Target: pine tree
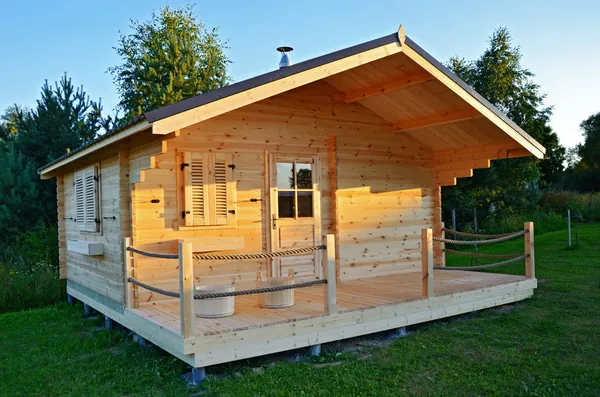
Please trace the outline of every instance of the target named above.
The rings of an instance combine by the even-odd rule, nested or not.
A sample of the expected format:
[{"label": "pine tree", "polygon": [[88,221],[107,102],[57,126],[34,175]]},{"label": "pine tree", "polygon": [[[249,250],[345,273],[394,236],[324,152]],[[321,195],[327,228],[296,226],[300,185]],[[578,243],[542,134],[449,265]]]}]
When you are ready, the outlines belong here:
[{"label": "pine tree", "polygon": [[[104,125],[108,123],[101,117],[102,108],[99,102],[90,101],[82,86],[76,89],[66,75],[53,86],[45,83],[41,91],[41,98],[37,101],[37,105],[32,111],[8,109],[7,114],[11,115],[9,122],[2,123],[3,134],[7,136],[4,146],[8,147],[9,142],[13,142],[15,153],[23,155],[30,167],[34,170],[95,138]],[[47,225],[54,225],[56,218],[56,180],[42,180],[35,174],[34,183],[37,187],[40,210],[33,214]],[[0,229],[5,226],[0,225]]]},{"label": "pine tree", "polygon": [[208,30],[202,22],[197,22],[191,7],[180,9],[172,9],[166,6],[157,14],[153,14],[149,21],[131,23],[132,33],[121,36],[115,49],[123,61],[120,65],[109,68],[116,84],[121,98],[119,105],[124,114],[124,120],[129,120],[147,111],[191,97],[224,86],[228,81],[226,67],[229,61],[224,52],[227,44],[220,39],[217,29]]},{"label": "pine tree", "polygon": [[33,228],[39,221],[41,207],[39,203],[39,196],[36,173],[32,164],[26,161],[25,157],[15,149],[15,144],[11,142],[7,146],[7,152],[0,152],[0,187],[0,235],[3,240],[10,240],[20,232]]}]

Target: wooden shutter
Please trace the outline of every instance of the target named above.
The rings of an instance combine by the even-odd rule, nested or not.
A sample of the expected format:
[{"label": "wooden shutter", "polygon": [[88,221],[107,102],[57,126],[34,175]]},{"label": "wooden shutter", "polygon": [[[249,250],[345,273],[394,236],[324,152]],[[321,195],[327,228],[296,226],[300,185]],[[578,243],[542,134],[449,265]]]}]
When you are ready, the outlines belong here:
[{"label": "wooden shutter", "polygon": [[186,226],[196,226],[208,224],[208,216],[210,205],[208,201],[208,185],[207,181],[208,167],[208,154],[184,152],[183,163],[188,165],[183,168],[184,172],[184,187],[185,195],[184,199],[185,223]]},{"label": "wooden shutter", "polygon": [[215,225],[228,225],[234,221],[233,204],[233,170],[230,166],[233,156],[229,154],[219,153],[197,153],[185,152],[183,156],[183,164],[190,164],[183,167],[185,226]]},{"label": "wooden shutter", "polygon": [[76,203],[75,208],[76,208],[75,221],[75,225],[77,230],[83,230],[85,222],[85,206],[84,179],[84,175],[82,171],[80,171],[75,173],[74,181],[75,199]]},{"label": "wooden shutter", "polygon": [[76,218],[76,227],[79,231],[96,232],[99,230],[98,193],[98,183],[97,166],[92,166],[77,172],[75,176]]},{"label": "wooden shutter", "polygon": [[232,211],[231,196],[229,186],[232,181],[232,168],[228,166],[232,164],[232,154],[216,153],[213,156],[212,180],[214,207],[214,224],[219,225],[228,225],[232,219],[233,214],[229,212]]}]

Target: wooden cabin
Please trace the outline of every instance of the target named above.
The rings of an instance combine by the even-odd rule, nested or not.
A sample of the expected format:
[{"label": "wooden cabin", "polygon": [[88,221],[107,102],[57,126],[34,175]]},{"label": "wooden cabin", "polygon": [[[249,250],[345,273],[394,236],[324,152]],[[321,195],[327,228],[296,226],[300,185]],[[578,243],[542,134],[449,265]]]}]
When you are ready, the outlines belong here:
[{"label": "wooden cabin", "polygon": [[[531,251],[522,276],[466,271],[445,271],[443,246],[431,241],[442,233],[440,188],[473,175],[473,169],[490,167],[490,161],[523,156],[542,158],[546,149],[404,34],[403,28],[393,34],[283,68],[149,112],[130,123],[62,156],[40,169],[41,177],[57,179],[57,190],[61,277],[67,279],[67,293],[196,368],[373,333],[530,298],[536,285]],[[276,309],[261,308],[256,295],[236,296],[234,315],[220,318],[199,318],[194,313],[194,282],[207,286],[234,283],[237,291],[255,288],[258,272],[264,277],[284,277],[291,273],[296,283],[324,279],[327,284],[295,289],[295,305]],[[327,248],[292,256],[226,260],[210,260],[197,254],[273,253],[325,244]],[[525,248],[533,246],[533,229],[527,231]],[[163,254],[165,258],[150,257],[139,252]],[[180,295],[171,297],[155,291],[172,291]]]}]

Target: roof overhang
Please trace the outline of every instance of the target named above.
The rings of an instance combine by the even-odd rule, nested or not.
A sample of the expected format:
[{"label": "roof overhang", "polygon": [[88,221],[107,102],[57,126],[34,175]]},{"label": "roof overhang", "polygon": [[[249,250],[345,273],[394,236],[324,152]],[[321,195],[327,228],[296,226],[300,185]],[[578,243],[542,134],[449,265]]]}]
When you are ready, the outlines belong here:
[{"label": "roof overhang", "polygon": [[396,33],[280,69],[175,103],[146,113],[145,118],[138,118],[122,128],[104,136],[46,165],[38,170],[43,178],[51,178],[59,168],[88,154],[126,138],[151,127],[153,134],[165,135],[206,120],[265,99],[399,53],[403,53],[450,90],[517,142],[532,155],[538,158],[544,158],[545,148],[473,89],[405,35],[404,30],[401,25]]},{"label": "roof overhang", "polygon": [[42,179],[49,179],[55,176],[56,171],[60,168],[68,164],[73,162],[101,149],[120,141],[151,127],[145,118],[138,118],[125,126],[113,132],[106,133],[95,140],[70,152],[48,164],[38,169],[38,171]]}]

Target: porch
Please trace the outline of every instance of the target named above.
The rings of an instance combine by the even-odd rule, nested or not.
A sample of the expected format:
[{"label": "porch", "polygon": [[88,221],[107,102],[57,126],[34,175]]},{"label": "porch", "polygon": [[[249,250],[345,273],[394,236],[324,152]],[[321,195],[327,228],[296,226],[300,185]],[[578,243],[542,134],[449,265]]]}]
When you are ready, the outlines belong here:
[{"label": "porch", "polygon": [[[532,296],[537,284],[534,271],[533,224],[528,221],[522,231],[508,235],[486,236],[490,240],[476,240],[480,245],[523,236],[525,252],[499,264],[525,259],[524,276],[457,270],[433,265],[435,259],[444,264],[445,243],[456,243],[456,240],[446,240],[444,236],[433,238],[431,229],[422,229],[421,271],[415,271],[336,282],[334,240],[332,235],[327,236],[326,245],[312,248],[325,250],[323,265],[324,275],[317,285],[295,289],[295,304],[290,307],[275,309],[260,308],[256,294],[266,291],[253,291],[249,295],[235,296],[235,315],[218,318],[200,318],[195,315],[194,299],[205,299],[194,292],[191,244],[180,242],[179,253],[171,256],[179,260],[180,290],[170,299],[133,305],[129,301],[124,315],[133,326],[124,324],[145,338],[195,367],[201,367],[319,344],[434,320],[523,300]],[[128,297],[135,286],[139,288],[155,288],[132,279],[128,268]],[[139,251],[129,247],[126,239],[127,265],[133,252]],[[265,254],[242,254],[237,256],[249,256]],[[442,258],[435,258],[436,252],[441,254]]]},{"label": "porch", "polygon": [[[236,312],[233,316],[218,318],[195,318],[194,336],[198,343],[202,343],[201,337],[233,333],[258,328],[265,328],[281,324],[298,322],[329,316],[323,305],[324,297],[324,286],[314,286],[295,290],[295,303],[293,307],[274,309],[260,308],[256,295],[239,296],[234,299]],[[424,321],[451,316],[462,312],[476,310],[468,299],[459,307],[455,304],[470,292],[478,292],[477,297],[492,298],[480,309],[504,304],[516,297],[523,299],[531,296],[535,287],[535,280],[529,280],[524,276],[464,271],[452,271],[434,270],[434,295],[440,301],[446,299],[449,305],[439,305],[439,313]],[[431,307],[427,298],[423,298],[421,291],[421,272],[408,273],[343,282],[337,286],[337,315],[352,312],[363,312],[369,309],[382,308],[388,306],[403,306],[411,312],[409,308],[418,309]],[[180,301],[173,300],[144,305],[131,310],[137,315],[160,325],[173,333],[181,334]]]}]

